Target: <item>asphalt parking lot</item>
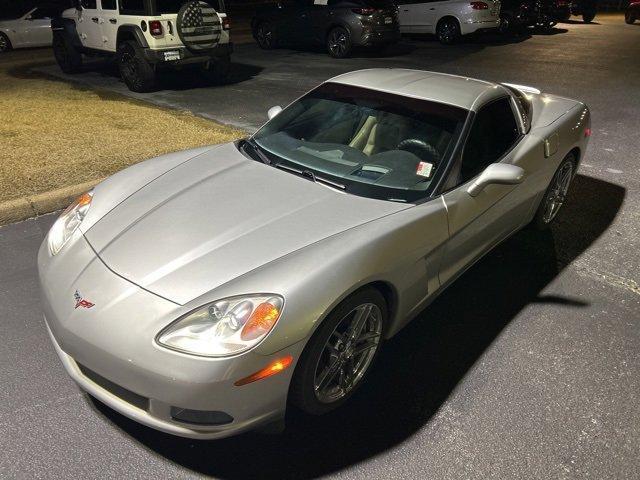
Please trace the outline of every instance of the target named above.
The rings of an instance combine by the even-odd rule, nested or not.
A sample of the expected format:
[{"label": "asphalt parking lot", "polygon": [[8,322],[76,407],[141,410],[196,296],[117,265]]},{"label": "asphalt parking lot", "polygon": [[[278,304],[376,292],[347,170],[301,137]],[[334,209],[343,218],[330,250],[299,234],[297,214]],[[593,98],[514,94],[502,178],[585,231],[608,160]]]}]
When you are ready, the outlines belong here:
[{"label": "asphalt parking lot", "polygon": [[[345,408],[320,419],[291,414],[287,431],[278,437],[251,433],[227,440],[204,442],[176,438],[142,427],[81,394],[65,373],[50,344],[41,317],[35,266],[37,249],[54,217],[50,215],[0,228],[0,444],[0,478],[188,478],[206,475],[227,479],[370,478],[638,478],[640,463],[640,142],[637,125],[640,118],[640,25],[625,25],[621,15],[601,15],[594,24],[561,23],[552,35],[525,36],[508,41],[494,37],[480,37],[452,47],[443,47],[430,37],[409,39],[382,57],[364,54],[340,62],[318,52],[284,50],[264,52],[252,45],[238,45],[232,82],[225,87],[212,87],[173,76],[166,79],[165,90],[136,97],[158,104],[179,108],[252,130],[264,121],[268,106],[287,103],[322,80],[347,70],[383,66],[420,68],[535,86],[543,90],[584,100],[592,110],[593,137],[565,207],[550,233],[520,232],[472,268],[417,319],[384,347],[373,377]],[[129,94],[109,68],[94,65],[72,81]],[[44,68],[47,73],[59,75],[56,66]]]}]

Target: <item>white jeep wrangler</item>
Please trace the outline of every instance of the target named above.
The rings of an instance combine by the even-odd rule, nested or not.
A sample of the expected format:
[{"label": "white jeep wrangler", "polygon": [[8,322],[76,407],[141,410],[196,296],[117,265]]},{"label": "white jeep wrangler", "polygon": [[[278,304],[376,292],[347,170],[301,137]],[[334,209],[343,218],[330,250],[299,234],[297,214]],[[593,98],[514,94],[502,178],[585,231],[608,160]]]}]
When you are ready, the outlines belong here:
[{"label": "white jeep wrangler", "polygon": [[82,65],[82,55],[104,55],[116,57],[121,76],[131,91],[143,92],[152,90],[156,84],[157,72],[166,67],[175,68],[194,63],[208,79],[217,83],[223,82],[228,73],[232,48],[229,33],[229,24],[226,14],[223,0],[77,0],[76,7],[64,11],[61,16],[52,20],[54,56],[64,73],[77,72]]}]

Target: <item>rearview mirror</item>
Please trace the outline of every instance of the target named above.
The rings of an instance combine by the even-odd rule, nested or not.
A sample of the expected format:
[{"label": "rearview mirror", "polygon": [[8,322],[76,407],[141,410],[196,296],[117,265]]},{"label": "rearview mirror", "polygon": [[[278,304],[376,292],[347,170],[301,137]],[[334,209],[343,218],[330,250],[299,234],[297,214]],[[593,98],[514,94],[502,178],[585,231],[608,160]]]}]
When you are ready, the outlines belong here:
[{"label": "rearview mirror", "polygon": [[269,120],[273,119],[276,116],[282,111],[282,107],[280,106],[274,106],[270,108],[267,113],[268,117]]},{"label": "rearview mirror", "polygon": [[524,170],[522,168],[515,165],[499,163],[495,163],[488,166],[469,187],[467,192],[470,196],[474,197],[481,193],[485,187],[491,184],[504,184],[509,185],[518,184],[523,181],[525,174]]}]

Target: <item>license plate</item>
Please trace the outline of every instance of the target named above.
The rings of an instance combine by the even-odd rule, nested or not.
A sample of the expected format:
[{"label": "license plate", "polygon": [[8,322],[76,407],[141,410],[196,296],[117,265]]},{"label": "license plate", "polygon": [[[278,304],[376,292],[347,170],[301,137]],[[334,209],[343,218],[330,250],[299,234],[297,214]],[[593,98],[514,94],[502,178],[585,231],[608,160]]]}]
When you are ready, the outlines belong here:
[{"label": "license plate", "polygon": [[167,61],[171,61],[180,60],[180,51],[167,51],[165,52],[164,53],[164,60]]},{"label": "license plate", "polygon": [[390,17],[385,17],[384,19],[384,23],[387,24],[391,24],[392,22],[392,18]]}]

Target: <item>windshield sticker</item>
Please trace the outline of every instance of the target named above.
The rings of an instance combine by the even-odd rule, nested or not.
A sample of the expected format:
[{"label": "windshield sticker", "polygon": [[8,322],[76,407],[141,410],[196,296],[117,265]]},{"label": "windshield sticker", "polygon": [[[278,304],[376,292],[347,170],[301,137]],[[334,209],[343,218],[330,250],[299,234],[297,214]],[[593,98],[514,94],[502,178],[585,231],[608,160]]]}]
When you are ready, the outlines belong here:
[{"label": "windshield sticker", "polygon": [[433,163],[423,162],[422,161],[418,163],[416,174],[423,177],[428,178],[431,176],[433,168]]}]

